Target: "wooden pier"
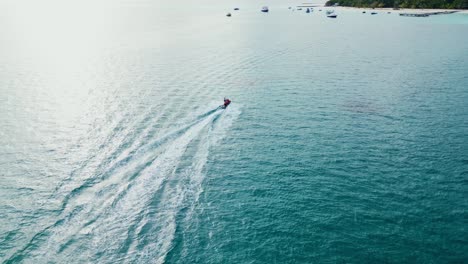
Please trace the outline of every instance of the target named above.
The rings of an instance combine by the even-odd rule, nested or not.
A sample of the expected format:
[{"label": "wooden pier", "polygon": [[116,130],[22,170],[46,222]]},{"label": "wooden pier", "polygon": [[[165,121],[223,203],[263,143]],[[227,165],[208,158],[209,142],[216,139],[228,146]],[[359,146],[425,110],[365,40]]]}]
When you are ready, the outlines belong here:
[{"label": "wooden pier", "polygon": [[402,16],[413,17],[426,17],[430,16],[428,14],[420,13],[401,13],[398,15]]},{"label": "wooden pier", "polygon": [[401,16],[414,17],[427,17],[433,15],[437,15],[450,14],[458,12],[456,11],[438,11],[440,12],[436,12],[418,13],[402,13],[398,14]]}]

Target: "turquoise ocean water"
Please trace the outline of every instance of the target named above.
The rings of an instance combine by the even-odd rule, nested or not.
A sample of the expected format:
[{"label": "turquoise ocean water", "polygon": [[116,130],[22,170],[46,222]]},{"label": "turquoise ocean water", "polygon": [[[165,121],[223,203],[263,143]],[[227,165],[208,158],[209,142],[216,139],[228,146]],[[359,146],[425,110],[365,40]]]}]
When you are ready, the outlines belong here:
[{"label": "turquoise ocean water", "polygon": [[[359,11],[338,10],[338,19],[328,19],[317,9],[310,14],[287,9],[297,3],[278,1],[218,1],[186,2],[153,1],[47,2],[3,1],[0,10],[0,262],[13,263],[468,263],[468,15],[460,14],[409,19],[393,14],[364,15]],[[225,95],[234,101],[227,110],[217,109]],[[270,6],[270,14],[259,12],[262,5]]]}]

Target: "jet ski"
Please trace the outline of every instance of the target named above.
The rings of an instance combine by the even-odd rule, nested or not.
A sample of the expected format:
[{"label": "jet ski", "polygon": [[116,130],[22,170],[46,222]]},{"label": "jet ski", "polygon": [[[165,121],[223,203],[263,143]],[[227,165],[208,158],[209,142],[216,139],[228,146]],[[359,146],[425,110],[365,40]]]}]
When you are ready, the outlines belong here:
[{"label": "jet ski", "polygon": [[227,98],[224,98],[224,104],[220,106],[222,109],[226,109],[229,105],[231,102],[232,101]]}]

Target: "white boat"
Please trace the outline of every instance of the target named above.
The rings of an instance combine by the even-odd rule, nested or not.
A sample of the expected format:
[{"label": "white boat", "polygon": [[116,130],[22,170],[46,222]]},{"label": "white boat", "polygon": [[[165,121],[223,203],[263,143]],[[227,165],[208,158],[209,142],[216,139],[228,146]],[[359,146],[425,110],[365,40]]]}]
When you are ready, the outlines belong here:
[{"label": "white boat", "polygon": [[337,14],[332,10],[328,10],[327,13],[327,17],[330,18],[336,18],[337,16]]},{"label": "white boat", "polygon": [[267,6],[263,6],[261,10],[261,12],[269,12],[269,10]]}]

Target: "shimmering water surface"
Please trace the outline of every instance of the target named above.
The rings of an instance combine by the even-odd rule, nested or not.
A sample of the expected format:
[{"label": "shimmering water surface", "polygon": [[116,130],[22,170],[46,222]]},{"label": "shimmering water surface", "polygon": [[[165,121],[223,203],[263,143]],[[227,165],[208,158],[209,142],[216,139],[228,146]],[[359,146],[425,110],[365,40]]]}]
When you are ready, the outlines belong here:
[{"label": "shimmering water surface", "polygon": [[[32,2],[6,0],[0,3],[0,261],[7,263],[422,263],[468,263],[468,14],[457,14],[424,18],[403,18],[394,13],[372,16],[356,11],[337,11],[338,19],[328,19],[317,9],[310,14],[288,10],[289,2],[215,1],[189,2],[136,1]],[[225,95],[234,101],[226,111],[217,108]],[[259,13],[261,5],[269,5],[271,13]]]}]

